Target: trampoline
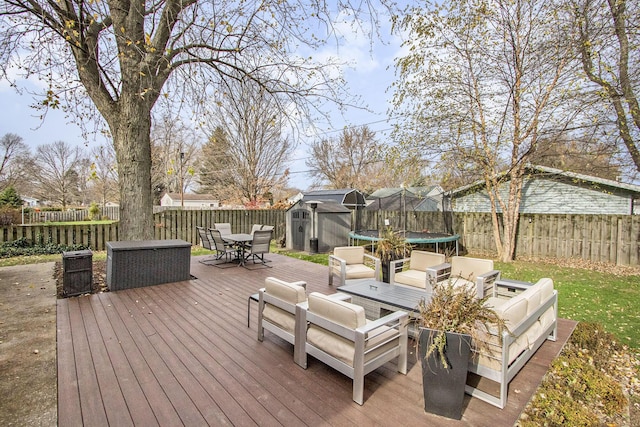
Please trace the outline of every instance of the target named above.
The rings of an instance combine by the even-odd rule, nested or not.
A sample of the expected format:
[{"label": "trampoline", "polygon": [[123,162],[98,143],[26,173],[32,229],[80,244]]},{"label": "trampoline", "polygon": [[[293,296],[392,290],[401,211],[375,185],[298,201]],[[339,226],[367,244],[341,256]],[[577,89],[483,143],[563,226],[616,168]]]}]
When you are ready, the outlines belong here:
[{"label": "trampoline", "polygon": [[[410,244],[435,244],[436,252],[438,252],[438,247],[440,243],[444,243],[455,242],[456,251],[456,255],[458,255],[458,241],[460,237],[458,234],[453,234],[433,232],[404,231],[406,242]],[[379,230],[357,230],[349,232],[350,244],[352,244],[356,241],[369,241],[373,244],[380,239],[379,234]]]}]

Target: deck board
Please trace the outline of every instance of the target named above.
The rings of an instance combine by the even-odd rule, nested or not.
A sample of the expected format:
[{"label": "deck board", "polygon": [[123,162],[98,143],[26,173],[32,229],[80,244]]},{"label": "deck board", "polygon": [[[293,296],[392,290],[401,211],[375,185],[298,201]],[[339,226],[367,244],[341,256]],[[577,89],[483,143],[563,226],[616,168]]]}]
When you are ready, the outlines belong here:
[{"label": "deck board", "polygon": [[293,346],[266,331],[264,342],[257,342],[257,304],[250,303],[251,323],[247,329],[247,298],[263,286],[265,277],[274,276],[288,281],[306,280],[308,292],[334,293],[336,288],[327,284],[327,267],[269,253],[272,268],[250,270],[234,267],[223,269],[198,263],[198,256],[191,259],[192,280],[58,300],[58,355],[59,425],[262,425],[327,425],[338,426],[406,424],[511,426],[515,422],[545,373],[550,362],[559,352],[574,326],[574,322],[560,321],[558,342],[546,342],[511,384],[507,407],[501,410],[467,395],[462,421],[453,421],[425,413],[423,409],[421,371],[410,339],[408,375],[397,374],[395,362],[391,362],[366,376],[363,407],[352,402],[352,380],[311,357],[306,371],[293,363]]}]

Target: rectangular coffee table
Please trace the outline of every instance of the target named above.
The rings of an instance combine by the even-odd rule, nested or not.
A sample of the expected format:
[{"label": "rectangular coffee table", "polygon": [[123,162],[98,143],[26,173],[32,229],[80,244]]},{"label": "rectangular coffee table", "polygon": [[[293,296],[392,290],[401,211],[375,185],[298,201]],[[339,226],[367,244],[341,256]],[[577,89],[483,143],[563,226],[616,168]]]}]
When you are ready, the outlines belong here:
[{"label": "rectangular coffee table", "polygon": [[430,296],[425,290],[413,289],[404,286],[392,285],[372,279],[358,279],[354,280],[350,280],[344,285],[337,288],[337,291],[352,295],[352,302],[365,308],[366,317],[371,320],[375,320],[391,312],[399,310],[404,310],[410,313],[416,313],[418,305],[422,299],[428,300]]}]

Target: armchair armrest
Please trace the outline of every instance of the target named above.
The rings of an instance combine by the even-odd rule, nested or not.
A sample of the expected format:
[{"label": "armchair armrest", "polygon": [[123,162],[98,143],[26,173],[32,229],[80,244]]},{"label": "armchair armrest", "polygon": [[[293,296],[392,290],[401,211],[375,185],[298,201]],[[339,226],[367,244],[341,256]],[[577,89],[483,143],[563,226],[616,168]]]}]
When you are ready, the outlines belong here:
[{"label": "armchair armrest", "polygon": [[373,261],[374,263],[375,275],[375,279],[378,280],[380,279],[381,269],[381,260],[378,258],[372,255],[365,253],[364,256],[366,262],[366,260]]},{"label": "armchair armrest", "polygon": [[407,325],[406,321],[408,318],[408,313],[404,311],[398,310],[400,311],[392,312],[385,316],[375,320],[367,322],[367,324],[361,327],[356,329],[357,332],[367,333],[372,331],[382,326],[384,326],[390,323],[396,323],[400,325],[404,324]]},{"label": "armchair armrest", "polygon": [[335,270],[339,270],[339,274],[342,279],[346,278],[346,260],[336,256],[331,253],[328,258],[329,276],[329,285],[333,285],[333,276]]},{"label": "armchair armrest", "polygon": [[483,298],[490,291],[490,296],[496,296],[497,292],[496,286],[496,282],[500,277],[500,270],[493,270],[486,273],[481,274],[476,276],[476,280],[478,296],[479,299]]},{"label": "armchair armrest", "polygon": [[333,264],[341,264],[346,265],[346,260],[343,259],[334,255],[330,254],[328,258],[328,261],[330,266]]},{"label": "armchair armrest", "polygon": [[427,278],[427,292],[431,289],[432,284],[438,283],[448,279],[451,274],[451,263],[443,263],[438,265],[426,268]]}]

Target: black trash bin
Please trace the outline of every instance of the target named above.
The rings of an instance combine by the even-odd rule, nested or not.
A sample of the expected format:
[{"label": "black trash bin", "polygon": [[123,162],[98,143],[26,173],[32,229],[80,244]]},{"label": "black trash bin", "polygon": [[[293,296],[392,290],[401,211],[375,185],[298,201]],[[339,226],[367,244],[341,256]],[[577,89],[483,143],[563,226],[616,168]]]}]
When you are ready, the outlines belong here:
[{"label": "black trash bin", "polygon": [[63,252],[63,292],[65,296],[73,296],[92,292],[92,252],[89,250],[82,250],[80,251],[71,251]]},{"label": "black trash bin", "polygon": [[310,253],[313,254],[318,254],[319,244],[318,238],[311,238],[310,241]]}]

